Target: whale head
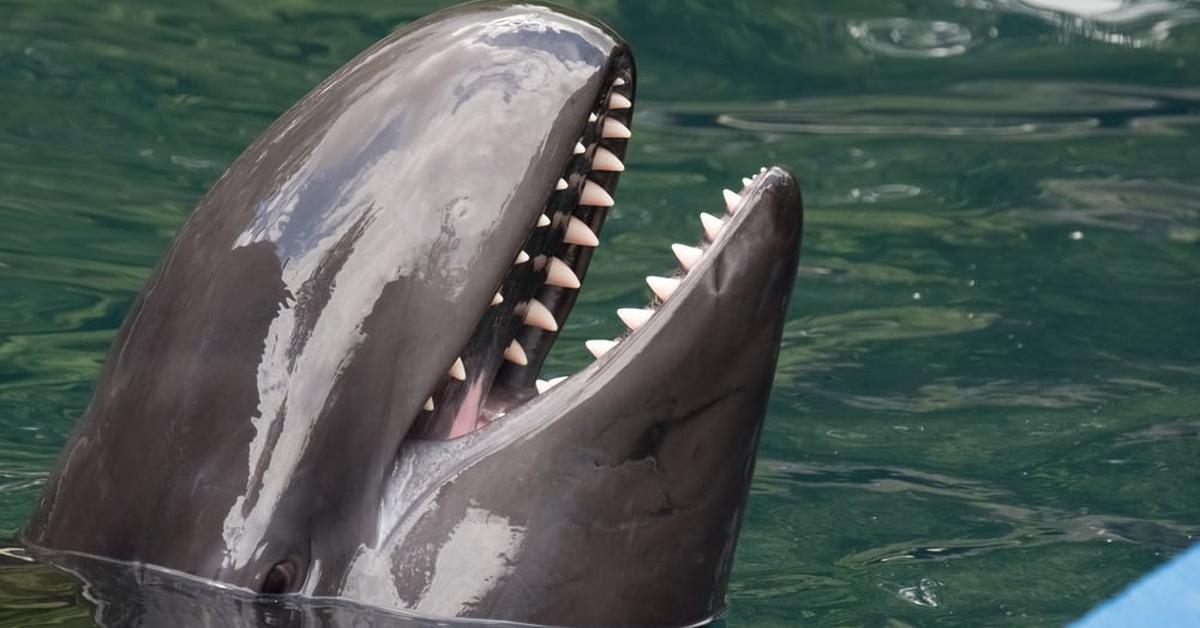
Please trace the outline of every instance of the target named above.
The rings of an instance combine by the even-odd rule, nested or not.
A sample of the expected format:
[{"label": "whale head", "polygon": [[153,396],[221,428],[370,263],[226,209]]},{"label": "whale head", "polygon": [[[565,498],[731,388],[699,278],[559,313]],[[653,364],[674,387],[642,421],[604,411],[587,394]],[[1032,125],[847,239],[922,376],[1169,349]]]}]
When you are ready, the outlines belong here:
[{"label": "whale head", "polygon": [[711,619],[722,607],[799,255],[803,216],[797,181],[783,168],[764,169],[725,195],[726,211],[685,232],[697,245],[675,248],[681,265],[666,277],[653,278],[647,307],[620,312],[630,330],[619,339],[588,343],[598,360],[563,381],[542,381],[541,368],[583,285],[622,171],[632,126],[637,76],[629,48],[610,30],[581,16],[536,4],[488,2],[444,11],[397,31],[351,61],[279,118],[241,155],[201,201],[147,282],[114,341],[87,411],[65,448],[23,537],[32,548],[148,565],[260,593],[324,596],[443,617],[472,617],[555,625],[684,626]]}]

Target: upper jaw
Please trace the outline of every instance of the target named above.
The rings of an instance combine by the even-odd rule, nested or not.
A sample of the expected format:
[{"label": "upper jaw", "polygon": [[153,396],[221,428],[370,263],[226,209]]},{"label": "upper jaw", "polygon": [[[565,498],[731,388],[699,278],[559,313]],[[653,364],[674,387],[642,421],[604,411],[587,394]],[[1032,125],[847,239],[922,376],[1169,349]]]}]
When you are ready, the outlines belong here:
[{"label": "upper jaw", "polygon": [[504,217],[509,226],[523,231],[525,238],[478,265],[503,267],[505,272],[497,287],[471,297],[484,310],[474,331],[464,340],[457,357],[429,396],[408,437],[416,439],[456,438],[477,429],[535,392],[534,381],[561,325],[566,321],[599,240],[598,235],[611,206],[621,172],[632,121],[635,72],[628,48],[614,48],[588,106],[576,120],[562,125],[572,131],[554,135],[545,162],[553,177],[537,181],[546,194],[522,213]]}]

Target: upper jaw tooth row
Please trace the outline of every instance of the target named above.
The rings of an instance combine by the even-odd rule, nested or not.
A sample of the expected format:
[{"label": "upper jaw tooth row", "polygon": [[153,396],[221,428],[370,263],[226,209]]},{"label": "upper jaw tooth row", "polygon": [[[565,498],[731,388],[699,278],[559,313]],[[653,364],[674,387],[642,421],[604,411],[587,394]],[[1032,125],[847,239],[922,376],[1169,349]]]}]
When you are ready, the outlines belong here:
[{"label": "upper jaw tooth row", "polygon": [[[671,298],[685,279],[688,273],[700,263],[708,247],[716,241],[726,223],[726,218],[721,218],[708,213],[701,213],[700,217],[707,243],[699,247],[676,243],[671,246],[682,273],[676,277],[648,276],[645,281],[656,298],[648,308],[620,308],[616,313],[632,335],[649,322],[660,306]],[[618,345],[622,339],[593,339],[585,342],[585,346],[595,358],[600,358]],[[743,196],[726,188],[723,193],[727,217],[731,217],[743,208]],[[567,377],[560,377],[549,380],[537,380],[537,390],[540,395],[563,381]],[[766,170],[762,167],[758,173],[742,179],[745,190],[753,185]]]},{"label": "upper jaw tooth row", "polygon": [[[571,290],[581,288],[581,281],[568,263],[558,257],[550,257],[546,269],[545,285]],[[558,332],[559,325],[550,309],[534,297],[525,302],[524,324],[548,332]],[[563,238],[564,244],[593,248],[599,246],[600,240],[590,226],[578,217],[572,215],[568,219]],[[589,177],[584,180],[577,205],[604,208],[612,207],[616,202],[608,191]],[[600,123],[599,139],[627,140],[633,136],[629,126],[614,118],[593,113],[589,114],[589,123]],[[590,160],[590,172],[620,173],[626,169],[619,157],[609,149],[597,144]],[[519,342],[513,339],[502,355],[505,360],[519,366],[528,365],[528,356]],[[606,109],[611,112],[631,109],[633,104],[629,97],[610,90]],[[451,366],[447,373],[450,378],[465,382],[467,373],[463,359],[460,355]],[[549,227],[553,222],[551,217],[543,213],[539,215],[535,229]],[[528,251],[520,250],[513,265],[520,265],[531,261]],[[574,145],[573,155],[587,154],[585,137]],[[560,177],[555,186],[555,192],[563,192],[571,187],[567,179]],[[491,307],[504,303],[504,297],[498,290],[490,302]],[[431,395],[422,408],[431,413],[436,407]],[[626,80],[618,77],[611,83],[614,88],[626,85]],[[537,390],[541,393],[546,382],[537,379]],[[567,377],[550,380],[555,384]]]}]

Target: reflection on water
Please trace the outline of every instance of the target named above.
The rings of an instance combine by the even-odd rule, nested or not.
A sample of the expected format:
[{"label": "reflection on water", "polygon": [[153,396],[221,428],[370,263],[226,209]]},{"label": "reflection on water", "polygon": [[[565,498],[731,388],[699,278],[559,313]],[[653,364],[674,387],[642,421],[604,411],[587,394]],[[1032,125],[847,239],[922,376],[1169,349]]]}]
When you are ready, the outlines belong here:
[{"label": "reflection on water", "polygon": [[1195,23],[1200,17],[1200,8],[1186,1],[1164,0],[955,0],[955,6],[975,10],[990,17],[972,19],[976,26],[941,20],[924,20],[905,17],[881,17],[848,22],[846,26],[849,33],[865,51],[887,57],[917,59],[935,59],[963,54],[976,47],[1002,36],[999,25],[1007,15],[1028,16],[1042,21],[1051,26],[1062,42],[1068,44],[1077,38],[1130,48],[1157,47],[1166,43],[1174,30]]},{"label": "reflection on water", "polygon": [[[1194,541],[1200,529],[1195,487],[1200,481],[1200,283],[1200,7],[1178,0],[926,0],[904,3],[678,0],[575,0],[567,3],[599,15],[628,37],[639,59],[639,107],[628,170],[580,301],[546,369],[553,375],[572,373],[589,360],[582,341],[621,333],[613,309],[644,303],[643,277],[673,267],[669,244],[698,237],[697,212],[712,210],[721,189],[767,162],[787,164],[804,180],[808,230],[731,593],[728,626],[862,625],[1061,625]],[[302,1],[179,3],[150,0],[73,3],[9,0],[0,14],[0,538],[12,538],[31,506],[55,454],[85,404],[110,339],[146,274],[191,206],[258,131],[324,76],[391,28],[448,2],[364,0],[335,5]],[[0,624],[90,626],[92,613],[74,582],[45,569],[5,563],[0,572]]]},{"label": "reflection on water", "polygon": [[1200,186],[1183,184],[1168,180],[1122,180],[1116,176],[1102,179],[1089,178],[1043,181],[1041,185],[1051,203],[1058,208],[1040,212],[1027,218],[1099,228],[1135,232],[1147,237],[1167,238],[1184,243],[1200,243]]},{"label": "reflection on water", "polygon": [[1200,19],[1200,11],[1191,2],[1171,0],[997,0],[996,6],[1009,10],[1030,14],[1055,25],[1064,38],[1081,37],[1106,43],[1134,48],[1161,45],[1169,38],[1173,29],[1193,23]]},{"label": "reflection on water", "polygon": [[110,628],[212,628],[238,626],[267,626],[278,628],[488,628],[511,624],[481,621],[454,621],[438,620],[370,608],[339,600],[283,598],[259,599],[247,594],[153,569],[80,557],[59,556],[56,560],[64,572],[33,561],[20,548],[1,547],[0,560],[0,626],[70,626]]}]

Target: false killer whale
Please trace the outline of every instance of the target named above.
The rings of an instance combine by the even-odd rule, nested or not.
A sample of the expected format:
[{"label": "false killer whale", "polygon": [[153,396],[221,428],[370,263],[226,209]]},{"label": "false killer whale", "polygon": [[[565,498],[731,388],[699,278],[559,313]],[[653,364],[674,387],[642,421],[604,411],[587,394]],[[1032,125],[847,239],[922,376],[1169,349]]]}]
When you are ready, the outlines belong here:
[{"label": "false killer whale", "polygon": [[31,550],[49,560],[85,556],[146,566],[260,594],[329,598],[429,615],[572,626],[685,626],[706,622],[721,612],[795,274],[802,232],[802,208],[797,180],[781,167],[762,169],[725,194],[723,216],[704,214],[695,232],[699,246],[674,246],[680,267],[669,277],[649,277],[650,305],[617,313],[630,330],[620,339],[587,342],[597,360],[567,379],[539,380],[542,363],[576,300],[616,190],[631,133],[636,83],[632,52],[614,32],[582,16],[541,4],[484,2],[439,12],[385,37],[315,88],[253,142],[200,202],[145,285],[114,340],[87,411],[65,447],[22,538]]}]

